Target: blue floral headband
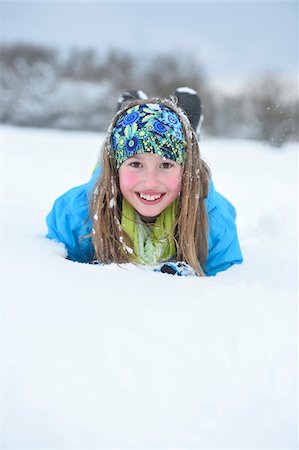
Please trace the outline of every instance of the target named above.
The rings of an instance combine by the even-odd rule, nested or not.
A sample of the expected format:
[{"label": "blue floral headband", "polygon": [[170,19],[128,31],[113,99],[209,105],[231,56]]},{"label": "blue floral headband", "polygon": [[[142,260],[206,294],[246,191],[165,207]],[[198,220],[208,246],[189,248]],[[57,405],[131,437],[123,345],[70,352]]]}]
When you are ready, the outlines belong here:
[{"label": "blue floral headband", "polygon": [[149,152],[175,161],[182,166],[186,159],[186,142],[184,136],[183,127],[176,113],[165,106],[155,103],[148,103],[146,104],[136,105],[127,110],[118,120],[112,131],[112,144],[117,170],[123,162],[134,155]]}]

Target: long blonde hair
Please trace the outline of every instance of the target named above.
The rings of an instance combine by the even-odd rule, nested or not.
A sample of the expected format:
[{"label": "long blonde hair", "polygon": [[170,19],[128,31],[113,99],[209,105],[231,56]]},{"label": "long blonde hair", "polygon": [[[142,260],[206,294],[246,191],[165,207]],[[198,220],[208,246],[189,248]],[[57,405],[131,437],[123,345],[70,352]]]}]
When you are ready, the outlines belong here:
[{"label": "long blonde hair", "polygon": [[165,106],[175,112],[182,123],[187,145],[186,150],[187,157],[183,169],[181,190],[178,200],[176,221],[173,230],[173,238],[176,244],[176,260],[185,262],[192,266],[198,276],[204,276],[203,268],[208,255],[208,231],[207,216],[204,201],[208,194],[210,171],[205,162],[201,159],[199,147],[196,135],[185,113],[176,105],[175,100],[154,98],[144,100],[136,99],[125,102],[112,121],[102,148],[101,159],[102,172],[94,190],[90,205],[90,212],[92,219],[93,232],[91,236],[95,251],[95,256],[99,262],[104,263],[114,262],[119,263],[136,262],[136,256],[133,251],[133,244],[128,236],[121,227],[122,201],[122,195],[120,190],[118,173],[113,155],[111,133],[118,119],[127,109],[139,104],[156,103]]}]

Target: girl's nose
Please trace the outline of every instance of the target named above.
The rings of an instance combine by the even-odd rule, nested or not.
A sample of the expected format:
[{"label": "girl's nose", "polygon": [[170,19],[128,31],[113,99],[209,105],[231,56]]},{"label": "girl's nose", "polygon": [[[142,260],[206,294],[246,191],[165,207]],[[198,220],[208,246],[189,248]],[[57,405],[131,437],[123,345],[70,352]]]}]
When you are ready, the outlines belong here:
[{"label": "girl's nose", "polygon": [[153,188],[158,186],[159,184],[159,179],[158,174],[156,170],[147,170],[145,174],[144,183],[147,188]]}]

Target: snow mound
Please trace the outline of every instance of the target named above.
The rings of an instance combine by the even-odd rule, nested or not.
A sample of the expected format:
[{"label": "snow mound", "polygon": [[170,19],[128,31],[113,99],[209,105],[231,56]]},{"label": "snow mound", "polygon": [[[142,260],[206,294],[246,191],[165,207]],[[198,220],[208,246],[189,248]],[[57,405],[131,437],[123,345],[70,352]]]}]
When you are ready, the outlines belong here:
[{"label": "snow mound", "polygon": [[297,328],[296,229],[296,148],[290,145],[282,150],[274,150],[255,142],[223,140],[208,140],[201,144],[204,157],[211,167],[216,188],[236,205],[239,235],[245,263],[210,278],[181,278],[153,272],[130,264],[99,266],[79,264],[66,260],[64,245],[45,240],[45,217],[55,198],[69,188],[87,181],[97,159],[102,137],[89,133],[73,133],[5,127],[2,131],[4,194],[3,265],[2,348],[3,378],[2,389],[3,431],[2,448],[22,447],[39,448],[194,448],[201,449],[224,448],[296,448],[296,334]]}]

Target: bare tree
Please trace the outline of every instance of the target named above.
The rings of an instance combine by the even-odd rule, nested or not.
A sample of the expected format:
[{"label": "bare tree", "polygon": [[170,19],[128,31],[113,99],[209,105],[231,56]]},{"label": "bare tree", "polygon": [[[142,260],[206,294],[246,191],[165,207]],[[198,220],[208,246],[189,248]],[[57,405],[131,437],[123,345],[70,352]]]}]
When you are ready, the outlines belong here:
[{"label": "bare tree", "polygon": [[298,97],[296,86],[270,74],[255,80],[238,95],[228,95],[210,88],[201,65],[196,59],[187,54],[134,55],[118,49],[112,49],[107,53],[100,55],[93,49],[72,49],[64,59],[56,50],[29,44],[2,45],[0,56],[1,69],[0,92],[1,105],[0,118],[2,122],[28,126],[41,126],[91,130],[106,130],[116,107],[118,96],[126,89],[142,89],[150,96],[168,97],[180,86],[188,86],[198,91],[202,101],[204,120],[203,132],[212,135],[263,140],[275,146],[281,146],[285,141],[298,139]]},{"label": "bare tree", "polygon": [[280,146],[289,139],[298,137],[298,128],[295,127],[298,122],[298,100],[295,85],[286,82],[279,78],[272,75],[267,75],[258,80],[254,81],[249,87],[245,95],[247,114],[247,121],[251,126],[254,138],[268,142],[274,146]]}]

